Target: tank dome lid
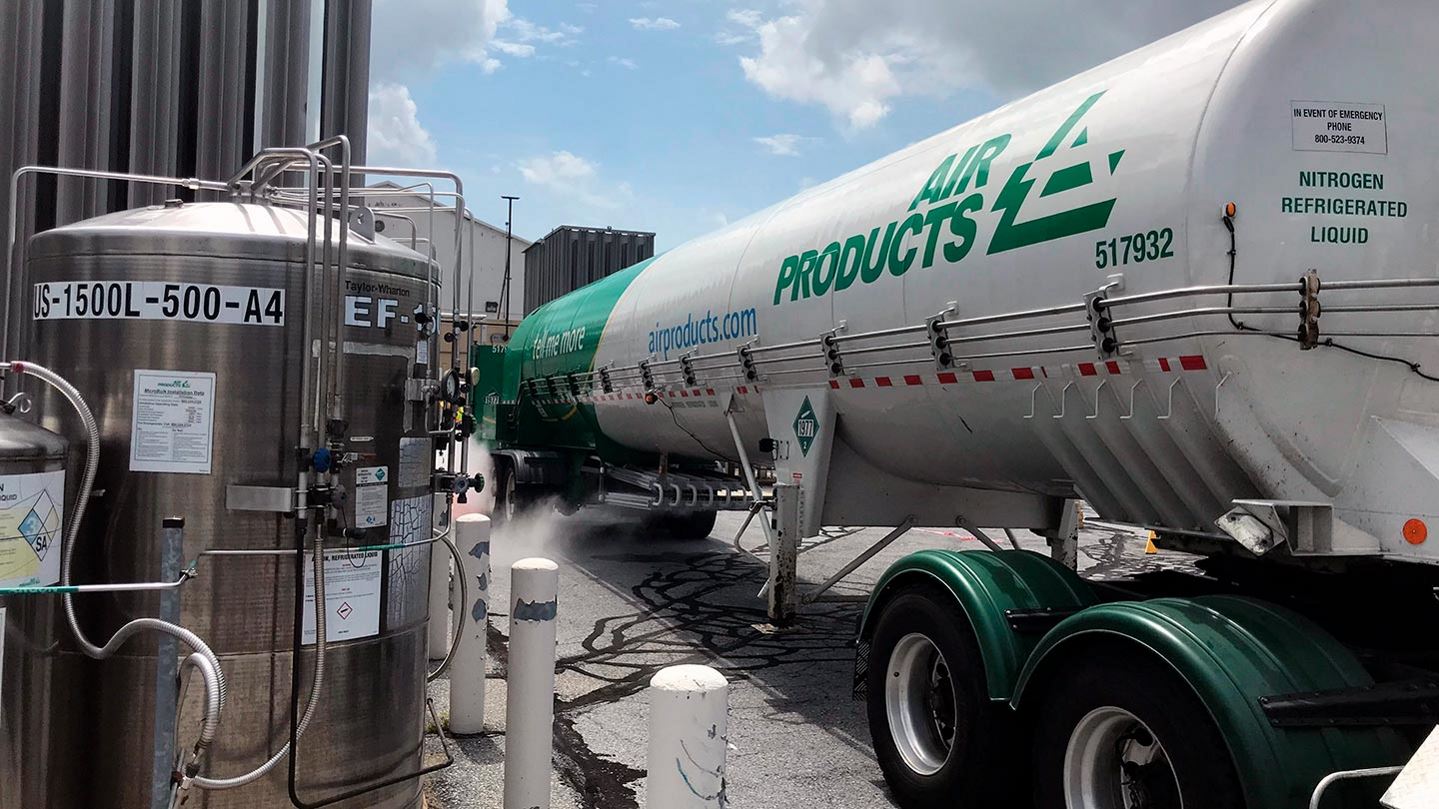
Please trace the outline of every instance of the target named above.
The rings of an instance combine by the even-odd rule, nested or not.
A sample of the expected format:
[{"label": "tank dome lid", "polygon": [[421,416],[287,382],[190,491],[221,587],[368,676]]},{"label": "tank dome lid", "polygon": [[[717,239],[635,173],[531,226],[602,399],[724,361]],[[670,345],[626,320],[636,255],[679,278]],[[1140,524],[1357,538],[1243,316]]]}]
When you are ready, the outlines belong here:
[{"label": "tank dome lid", "polygon": [[[268,205],[228,202],[171,203],[115,212],[44,231],[32,237],[28,251],[30,259],[84,255],[180,255],[303,261],[308,234],[307,216],[302,210]],[[351,230],[348,240],[349,266],[425,277],[427,258],[385,237],[367,238]],[[339,224],[332,221],[333,244],[338,244]]]},{"label": "tank dome lid", "polygon": [[64,459],[69,443],[64,437],[16,416],[0,413],[0,461],[20,459]]}]

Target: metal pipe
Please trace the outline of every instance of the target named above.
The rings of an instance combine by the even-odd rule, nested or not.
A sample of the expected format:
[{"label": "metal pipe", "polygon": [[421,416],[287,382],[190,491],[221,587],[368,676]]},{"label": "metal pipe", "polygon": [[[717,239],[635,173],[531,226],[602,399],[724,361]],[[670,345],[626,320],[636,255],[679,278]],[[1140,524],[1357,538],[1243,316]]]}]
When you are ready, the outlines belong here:
[{"label": "metal pipe", "polygon": [[945,321],[939,321],[938,325],[944,329],[984,324],[1014,319],[1021,319],[1073,313],[1081,313],[1085,311],[1085,304],[1077,303],[1006,313]]},{"label": "metal pipe", "polygon": [[908,343],[880,346],[871,346],[845,350],[842,356],[847,357],[901,350],[907,350],[928,349],[931,344],[925,340],[924,342]]},{"label": "metal pipe", "polygon": [[1037,349],[995,352],[960,356],[956,355],[952,358],[954,362],[964,362],[976,360],[1020,356],[1026,356],[1083,351],[1088,351],[1092,352],[1096,350],[1094,344],[1085,344]]},{"label": "metal pipe", "polygon": [[915,522],[914,516],[910,515],[889,533],[871,546],[813,590],[803,596],[803,603],[813,603],[820,596],[883,550],[910,530]]},{"label": "metal pipe", "polygon": [[[451,637],[448,651],[437,669],[427,675],[426,681],[430,682],[438,678],[448,670],[454,659],[456,652],[460,645],[467,624],[467,620],[463,610],[459,610],[456,625],[455,631]],[[463,569],[463,562],[460,552],[454,542],[449,538],[450,528],[445,531],[436,541],[442,542],[446,545],[458,571]],[[464,603],[468,598],[468,585],[463,576],[458,576],[460,602]]]},{"label": "metal pipe", "polygon": [[1323,796],[1330,786],[1339,781],[1355,779],[1396,775],[1403,770],[1404,766],[1387,766],[1334,772],[1327,775],[1318,782],[1308,804],[1309,809],[1320,809]]},{"label": "metal pipe", "polygon": [[[319,703],[325,680],[327,642],[327,608],[325,604],[324,557],[325,553],[323,532],[317,529],[313,546],[313,563],[316,637],[315,658],[310,695],[304,712],[301,717],[295,738],[302,736],[312,720]],[[257,768],[245,774],[228,778],[195,775],[188,782],[201,789],[218,790],[236,788],[252,783],[268,774],[277,764],[288,756],[293,746],[289,740],[279,750]],[[297,652],[292,661],[293,670],[297,675],[300,665],[299,656]],[[298,610],[294,620],[298,623],[303,619]],[[298,597],[304,599],[302,585]]]},{"label": "metal pipe", "polygon": [[[194,178],[177,178],[119,172],[33,165],[25,165],[13,172],[10,179],[9,193],[7,259],[4,287],[6,298],[0,335],[0,356],[8,356],[10,351],[9,341],[10,314],[15,302],[9,298],[12,291],[23,291],[24,267],[17,261],[16,250],[19,234],[19,214],[18,210],[19,186],[22,178],[31,174],[46,174],[60,176],[116,180],[140,183],[172,186],[195,190],[228,191],[228,184]],[[22,279],[18,290],[12,290],[11,282],[16,276]]]},{"label": "metal pipe", "polygon": [[946,346],[966,343],[1049,335],[1076,332],[1086,332],[1090,329],[1088,323],[995,333],[982,335],[970,335],[959,337],[945,337]]},{"label": "metal pipe", "polygon": [[832,337],[835,342],[846,342],[864,339],[875,339],[890,336],[895,336],[925,331],[928,324],[916,324],[914,325],[883,329],[875,331],[847,334],[837,334]]},{"label": "metal pipe", "polygon": [[778,344],[769,346],[754,346],[749,349],[750,355],[758,355],[786,349],[811,347],[820,344],[819,338],[811,339]]},{"label": "metal pipe", "polygon": [[[1153,322],[1157,322],[1195,316],[1242,314],[1295,314],[1298,307],[1276,307],[1254,306],[1250,307],[1228,306],[1219,307],[1202,307],[1193,309],[1172,311],[1114,319],[1110,324],[1115,328]],[[1326,312],[1332,311],[1326,308]]]},{"label": "metal pipe", "polygon": [[[1185,287],[1131,295],[1096,299],[1094,305],[1101,310],[1118,306],[1185,297],[1215,294],[1276,293],[1298,293],[1302,288],[1298,281],[1289,283],[1271,283],[1207,285]],[[1082,304],[1079,311],[1083,311]]]}]

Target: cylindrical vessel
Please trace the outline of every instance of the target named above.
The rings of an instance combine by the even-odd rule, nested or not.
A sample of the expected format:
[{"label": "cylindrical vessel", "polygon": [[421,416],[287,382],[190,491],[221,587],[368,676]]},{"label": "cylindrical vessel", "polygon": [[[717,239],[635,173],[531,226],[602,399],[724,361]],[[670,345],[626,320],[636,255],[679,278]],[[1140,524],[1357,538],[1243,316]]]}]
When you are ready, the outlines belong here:
[{"label": "cylindrical vessel", "polygon": [[485,677],[487,660],[488,586],[490,571],[490,518],[481,514],[464,514],[455,521],[455,539],[465,566],[460,573],[465,579],[468,603],[456,607],[466,611],[466,622],[463,636],[456,650],[450,677],[450,731],[456,734],[475,734],[483,731],[485,709]]},{"label": "cylindrical vessel", "polygon": [[[1439,560],[1439,544],[1405,541],[1406,520],[1439,521],[1439,477],[1427,460],[1439,417],[1439,385],[1415,373],[1439,367],[1439,343],[1432,339],[1435,288],[1342,290],[1338,282],[1435,277],[1439,208],[1431,134],[1439,125],[1439,91],[1429,69],[1439,6],[1420,0],[1363,5],[1333,0],[1256,0],[926,140],[544,307],[517,331],[507,356],[510,385],[502,399],[521,398],[520,441],[580,448],[611,445],[647,452],[736,460],[725,414],[732,413],[748,446],[767,436],[807,450],[792,427],[799,407],[770,413],[771,390],[800,388],[833,406],[842,442],[833,455],[850,480],[893,493],[915,483],[1060,498],[1081,494],[1105,517],[1214,536],[1214,520],[1243,497],[1334,504],[1336,548],[1397,559]],[[1104,356],[1084,314],[1086,296],[1105,287],[1110,298],[1230,283],[1283,285],[1269,292],[1175,296],[1132,303],[1106,313],[1124,350]],[[1323,280],[1321,334],[1340,347],[1299,348],[1299,278],[1312,268]],[[581,390],[579,406],[595,419],[569,418],[568,377],[609,368],[614,390]],[[924,329],[935,315],[947,322],[949,364],[937,362]],[[666,407],[647,403],[635,366],[643,360]],[[749,343],[756,351],[756,378],[746,380],[736,350]],[[832,332],[842,371],[835,375],[820,338]],[[697,384],[684,383],[678,360],[695,355]],[[964,325],[963,321],[1034,310],[1052,313]],[[913,510],[896,497],[891,525]],[[907,328],[854,343],[848,336]],[[855,504],[829,499],[827,514]],[[1360,32],[1378,48],[1353,47]]]},{"label": "cylindrical vessel", "polygon": [[[304,212],[271,206],[228,203],[171,204],[113,214],[40,234],[30,242],[25,283],[31,301],[26,354],[75,383],[100,422],[100,471],[75,552],[75,583],[154,581],[162,569],[156,529],[163,516],[185,517],[184,559],[197,559],[199,575],[181,591],[180,622],[206,640],[218,654],[230,688],[219,737],[202,768],[203,776],[229,777],[250,771],[279,749],[289,738],[296,556],[207,556],[209,549],[295,549],[297,521],[282,510],[311,454],[301,451],[303,327],[311,302],[305,299],[307,220]],[[413,393],[431,375],[413,315],[428,299],[429,263],[407,249],[350,233],[340,355],[346,364],[345,423],[330,425],[344,462],[337,476],[338,532],[349,528],[354,546],[422,543],[409,548],[347,553],[346,540],[330,539],[326,583],[329,646],[326,682],[315,718],[298,749],[298,794],[309,801],[419,768],[424,706],[426,598],[430,549],[432,444],[426,434],[426,409]],[[151,761],[168,739],[157,739],[154,640],[134,640],[111,659],[99,664],[78,653],[55,600],[48,601],[18,628],[24,639],[16,670],[46,665],[50,675],[18,711],[46,732],[5,738],[19,756],[5,762],[0,782],[41,780],[45,806],[150,805]],[[92,640],[105,640],[125,619],[158,614],[156,594],[76,596],[81,622]],[[189,804],[203,807],[289,806],[285,763],[251,786],[220,792],[195,791]],[[61,397],[32,386],[41,423],[65,435],[77,435],[77,420]],[[413,779],[340,805],[402,807],[419,801],[419,783]],[[194,688],[178,725],[185,747],[199,709]],[[313,652],[301,651],[302,684],[308,684]]]},{"label": "cylindrical vessel", "polygon": [[511,606],[506,707],[506,732],[503,801],[503,809],[549,809],[552,775],[552,733],[554,704],[558,567],[552,560],[527,557],[516,562],[511,567]]},{"label": "cylindrical vessel", "polygon": [[[12,415],[0,415],[0,587],[19,587],[51,582],[59,575],[62,517],[66,512],[66,465],[69,442],[63,437]],[[27,687],[31,683],[52,683],[59,669],[57,656],[36,654],[27,629],[52,616],[50,601],[44,596],[0,596],[0,738],[6,741],[0,751],[0,806],[46,806],[46,783],[65,774],[67,767],[59,761],[33,755],[34,748],[10,740],[44,740],[52,730],[45,715],[33,710],[31,704],[45,692]]]},{"label": "cylindrical vessel", "polygon": [[669,809],[721,809],[727,804],[726,783],[728,684],[723,675],[707,665],[680,665],[664,668],[652,678],[649,690],[650,711],[646,805]]}]

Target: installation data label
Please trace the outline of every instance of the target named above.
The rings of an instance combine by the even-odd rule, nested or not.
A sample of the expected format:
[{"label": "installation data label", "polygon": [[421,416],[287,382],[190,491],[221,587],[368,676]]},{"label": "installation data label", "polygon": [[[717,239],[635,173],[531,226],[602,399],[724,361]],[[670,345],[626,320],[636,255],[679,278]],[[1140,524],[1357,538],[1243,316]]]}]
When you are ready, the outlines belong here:
[{"label": "installation data label", "polygon": [[209,474],[211,470],[215,397],[215,374],[208,372],[184,372],[136,369],[134,374],[133,410],[130,471],[200,474]]},{"label": "installation data label", "polygon": [[1313,101],[1291,101],[1293,149],[1304,151],[1328,151],[1387,154],[1387,123],[1384,105]]},{"label": "installation data label", "polygon": [[[371,637],[379,634],[381,580],[383,571],[380,551],[351,552],[326,552],[324,558],[325,582],[326,640],[332,642]],[[305,603],[302,621],[302,644],[310,645],[316,642],[315,603],[315,585],[313,571],[313,553],[306,553],[305,568]]]},{"label": "installation data label", "polygon": [[36,473],[0,475],[0,587],[46,586],[57,583],[60,578],[61,545],[60,538],[66,473],[58,471]]},{"label": "installation data label", "polygon": [[83,319],[144,319],[269,326],[282,326],[285,320],[285,289],[170,282],[133,281],[60,281],[34,284],[33,316],[37,320]]}]

